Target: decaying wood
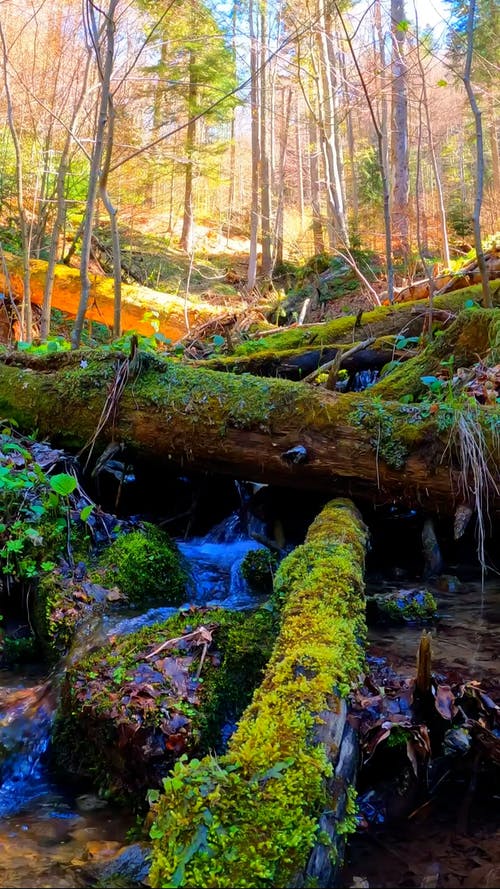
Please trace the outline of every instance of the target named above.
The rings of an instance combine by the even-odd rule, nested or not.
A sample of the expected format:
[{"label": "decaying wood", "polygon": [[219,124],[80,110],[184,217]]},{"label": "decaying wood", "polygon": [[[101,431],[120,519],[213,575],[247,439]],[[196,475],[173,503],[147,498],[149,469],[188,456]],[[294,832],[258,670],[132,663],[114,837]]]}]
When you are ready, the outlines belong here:
[{"label": "decaying wood", "polygon": [[[187,334],[185,315],[185,299],[180,296],[164,293],[139,285],[122,284],[122,329],[150,336],[157,330],[174,342]],[[81,286],[79,270],[60,264],[55,266],[55,276],[52,305],[74,317],[77,310]],[[112,279],[96,274],[91,274],[91,290],[86,318],[112,327],[114,303]],[[0,288],[6,294],[10,285],[14,297],[21,300],[23,293],[23,276],[21,259],[6,253],[6,269],[0,269]],[[202,301],[187,300],[187,314],[190,329],[227,314],[227,310]],[[30,263],[31,301],[36,305],[42,304],[48,262],[32,259]]]},{"label": "decaying wood", "polygon": [[[442,295],[466,288],[481,283],[481,272],[476,258],[465,265],[456,273],[447,273],[439,275],[432,279],[435,295]],[[395,303],[428,298],[430,294],[430,279],[424,279],[399,289],[395,294]],[[495,246],[484,254],[484,258],[487,272],[490,281],[500,279],[500,254],[498,248]]]},{"label": "decaying wood", "polygon": [[[205,370],[142,354],[122,392],[115,420],[102,427],[96,443],[96,455],[111,441],[123,442],[129,462],[142,458],[173,463],[181,467],[227,474],[243,479],[368,498],[379,503],[397,498],[412,505],[424,505],[431,514],[442,509],[450,514],[463,499],[463,482],[454,449],[435,414],[421,416],[418,405],[402,404],[394,400],[409,392],[422,392],[421,376],[452,352],[475,363],[478,351],[487,349],[489,325],[498,315],[484,310],[462,316],[438,342],[366,393],[339,394],[284,380],[263,379]],[[53,443],[79,449],[94,439],[96,427],[118,374],[122,379],[124,356],[117,366],[117,356],[85,353],[66,353],[46,359],[30,360],[30,368],[22,367],[22,354],[0,362],[0,415],[16,420],[24,430],[36,428],[40,436],[48,436]],[[492,464],[500,462],[497,439],[488,443]],[[494,406],[486,408],[491,416],[499,410]],[[396,461],[390,455],[400,446]],[[300,460],[290,459],[300,449]]]}]

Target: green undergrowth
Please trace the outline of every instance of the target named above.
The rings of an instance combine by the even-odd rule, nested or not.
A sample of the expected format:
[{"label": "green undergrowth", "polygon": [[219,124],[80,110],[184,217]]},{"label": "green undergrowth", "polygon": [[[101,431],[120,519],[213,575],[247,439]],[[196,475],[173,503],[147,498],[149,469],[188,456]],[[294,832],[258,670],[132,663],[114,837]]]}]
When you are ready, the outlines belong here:
[{"label": "green undergrowth", "polygon": [[319,815],[333,803],[327,791],[337,750],[325,748],[319,739],[324,712],[336,710],[362,670],[365,633],[363,567],[366,536],[362,522],[348,501],[330,502],[310,528],[305,542],[281,563],[275,579],[275,599],[281,614],[281,629],[263,680],[244,714],[224,756],[179,761],[164,782],[164,791],[153,806],[153,860],[150,878],[152,887],[182,886],[239,887],[288,887],[304,868],[314,843],[321,842],[329,848],[329,839],[319,831]]},{"label": "green undergrowth", "polygon": [[[260,681],[276,635],[276,619],[270,610],[260,609],[254,612],[236,612],[206,609],[179,613],[163,622],[115,639],[70,667],[65,674],[52,742],[52,759],[57,770],[74,780],[90,782],[101,795],[123,801],[132,799],[140,807],[146,789],[167,772],[183,748],[201,754],[219,747],[221,728],[225,722],[237,720]],[[213,637],[198,680],[196,675],[200,662],[201,648],[187,648],[182,641],[149,659],[148,655],[164,642],[196,631],[201,626],[209,629]],[[192,681],[187,683],[186,668]]]}]

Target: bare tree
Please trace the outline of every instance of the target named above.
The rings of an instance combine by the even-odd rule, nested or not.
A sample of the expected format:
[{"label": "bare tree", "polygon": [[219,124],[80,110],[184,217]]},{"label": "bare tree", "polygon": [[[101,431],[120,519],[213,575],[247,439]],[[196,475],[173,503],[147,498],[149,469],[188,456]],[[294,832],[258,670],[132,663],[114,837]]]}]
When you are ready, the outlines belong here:
[{"label": "bare tree", "polygon": [[392,65],[392,118],[391,141],[392,191],[392,213],[393,231],[398,240],[398,246],[406,262],[408,261],[410,247],[409,240],[409,165],[407,65],[405,57],[406,30],[407,24],[405,17],[404,0],[391,0],[391,28],[393,40]]},{"label": "bare tree", "polygon": [[471,71],[474,37],[474,24],[476,5],[476,0],[470,0],[467,28],[467,52],[464,73],[462,77],[474,118],[475,124],[476,146],[476,192],[473,213],[474,239],[478,265],[481,277],[484,306],[492,308],[492,303],[488,271],[486,267],[482,245],[480,217],[482,204],[484,183],[484,163],[482,117],[471,82]]},{"label": "bare tree", "polygon": [[[72,349],[78,348],[80,344],[84,321],[90,295],[91,283],[89,275],[89,266],[95,205],[100,182],[101,168],[105,146],[106,132],[109,121],[111,90],[111,79],[114,62],[115,34],[115,14],[119,0],[109,0],[108,12],[104,12],[104,32],[101,39],[96,43],[96,39],[100,36],[96,21],[95,10],[92,0],[85,0],[85,9],[87,20],[89,37],[96,55],[101,85],[97,126],[91,159],[85,218],[83,233],[80,266],[80,275],[82,288],[74,326],[71,336]],[[115,277],[120,274],[120,265],[114,269]]]},{"label": "bare tree", "polygon": [[250,242],[247,278],[247,288],[250,293],[255,288],[257,268],[257,244],[259,224],[259,179],[260,157],[259,128],[259,96],[257,79],[258,67],[258,55],[254,16],[254,2],[250,0],[249,5],[250,58],[250,74],[251,80],[250,91],[251,113],[251,143],[252,159],[251,194]]},{"label": "bare tree", "polygon": [[30,227],[24,201],[24,177],[22,151],[14,116],[8,67],[8,50],[3,28],[0,20],[0,39],[2,47],[2,66],[4,86],[7,105],[7,120],[15,152],[15,165],[17,192],[17,202],[21,240],[23,267],[23,299],[21,309],[21,338],[28,343],[32,342],[32,320],[31,297],[30,268]]}]

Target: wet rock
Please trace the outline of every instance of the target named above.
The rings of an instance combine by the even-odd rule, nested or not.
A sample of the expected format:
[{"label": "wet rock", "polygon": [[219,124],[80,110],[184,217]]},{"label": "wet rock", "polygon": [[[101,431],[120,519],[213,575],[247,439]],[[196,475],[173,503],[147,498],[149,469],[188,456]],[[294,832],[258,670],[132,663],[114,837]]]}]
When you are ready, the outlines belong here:
[{"label": "wet rock", "polygon": [[135,843],[129,846],[121,847],[113,853],[111,860],[99,861],[92,865],[91,872],[101,884],[118,878],[127,886],[141,885],[147,880],[150,867],[150,845],[145,843]]},{"label": "wet rock", "polygon": [[94,794],[84,794],[77,797],[75,801],[77,807],[80,811],[87,812],[95,811],[104,808],[108,806],[108,802],[100,798]]},{"label": "wet rock", "polygon": [[379,612],[397,622],[423,621],[432,619],[436,616],[437,606],[435,598],[427,588],[417,588],[415,589],[403,589],[385,594],[376,595],[375,599]]}]

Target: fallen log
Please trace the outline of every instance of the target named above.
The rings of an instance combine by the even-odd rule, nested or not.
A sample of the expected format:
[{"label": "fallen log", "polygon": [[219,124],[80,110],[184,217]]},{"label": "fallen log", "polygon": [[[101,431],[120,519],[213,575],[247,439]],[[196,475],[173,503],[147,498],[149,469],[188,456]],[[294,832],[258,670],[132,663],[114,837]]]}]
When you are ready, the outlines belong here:
[{"label": "fallen log", "polygon": [[[227,310],[202,301],[185,300],[179,296],[161,292],[139,285],[122,284],[122,328],[126,331],[132,330],[150,337],[156,330],[176,342],[188,332],[187,317],[190,329],[198,325],[226,314]],[[52,306],[75,317],[81,290],[80,271],[58,263],[55,268],[55,277]],[[113,278],[91,273],[91,290],[86,318],[113,327]],[[5,254],[9,281],[0,268],[0,289],[6,294],[11,290],[14,297],[20,300],[24,293],[21,257]],[[31,277],[31,300],[36,305],[42,305],[47,266],[45,261],[32,259],[30,263]]]},{"label": "fallen log", "polygon": [[[244,372],[246,361],[264,359],[266,352],[276,357],[282,352],[347,345],[371,337],[380,337],[397,334],[408,336],[417,336],[421,333],[428,314],[429,304],[427,299],[380,307],[354,315],[347,315],[324,322],[300,326],[292,325],[273,333],[264,332],[258,340],[251,339],[236,346],[232,355],[208,359],[199,365],[216,367]],[[481,286],[476,286],[434,298],[433,307],[440,310],[439,326],[446,326],[446,317],[443,312],[458,314],[470,301],[480,305],[482,299]],[[494,305],[500,305],[500,288],[492,294]]]},{"label": "fallen log", "polygon": [[[133,360],[91,350],[35,358],[16,353],[0,362],[0,416],[18,421],[22,430],[33,431],[66,448],[79,449],[95,443],[94,460],[112,440],[125,445],[128,463],[137,458],[173,463],[183,468],[227,474],[237,478],[366,498],[383,504],[398,499],[412,506],[423,506],[430,512],[453,512],[457,502],[463,502],[464,481],[459,447],[450,438],[452,410],[447,406],[430,411],[428,404],[402,404],[396,399],[423,390],[421,376],[453,352],[477,362],[476,352],[485,354],[499,322],[496,309],[465,312],[440,340],[366,393],[343,395],[285,380],[264,379],[192,368],[175,361],[137,352]],[[484,442],[494,467],[500,462],[497,406],[478,407],[471,420],[484,426]],[[103,422],[104,417],[116,417],[115,422]],[[498,505],[498,498],[492,498],[492,509]]]},{"label": "fallen log", "polygon": [[348,722],[346,697],[363,670],[364,655],[362,646],[366,631],[363,575],[366,528],[351,502],[337,500],[329,502],[311,526],[305,541],[282,562],[275,580],[275,600],[281,604],[281,628],[261,685],[241,719],[225,755],[177,763],[153,809],[151,885],[188,887],[303,886],[334,886],[341,865],[346,834],[354,830],[354,783],[357,748]]},{"label": "fallen log", "polygon": [[[481,282],[481,275],[476,258],[465,265],[458,271],[454,273],[444,273],[432,279],[435,296],[459,291]],[[431,290],[431,281],[424,279],[399,289],[395,295],[395,302],[403,302],[420,299],[429,298]],[[493,281],[500,278],[500,258],[497,247],[494,247],[484,254],[484,258],[489,280]]]}]

